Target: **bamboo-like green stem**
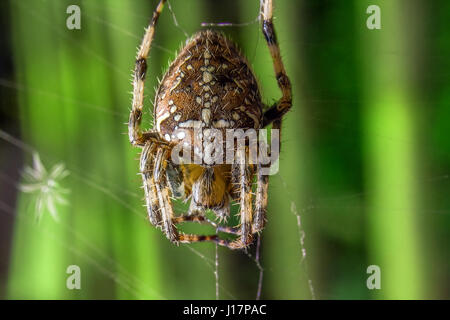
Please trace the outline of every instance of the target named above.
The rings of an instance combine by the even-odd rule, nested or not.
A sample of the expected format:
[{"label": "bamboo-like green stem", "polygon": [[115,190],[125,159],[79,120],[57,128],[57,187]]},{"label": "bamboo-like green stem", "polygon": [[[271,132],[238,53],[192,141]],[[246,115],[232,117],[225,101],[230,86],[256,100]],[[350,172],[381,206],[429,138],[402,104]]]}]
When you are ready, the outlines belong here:
[{"label": "bamboo-like green stem", "polygon": [[[412,45],[407,41],[412,39],[407,36],[409,19],[399,1],[377,1],[381,10],[382,30],[368,30],[363,20],[359,18],[361,33],[361,45],[363,52],[365,90],[363,115],[365,175],[368,205],[367,209],[369,264],[379,265],[381,269],[381,292],[374,291],[374,296],[392,299],[419,299],[424,297],[424,277],[421,260],[421,233],[418,224],[418,216],[421,200],[421,192],[417,180],[418,173],[416,134],[417,107],[414,103],[411,80],[408,76],[408,70],[415,62],[411,60],[414,55],[408,50]],[[364,1],[365,6],[358,0],[358,15],[362,14],[369,4]]]}]

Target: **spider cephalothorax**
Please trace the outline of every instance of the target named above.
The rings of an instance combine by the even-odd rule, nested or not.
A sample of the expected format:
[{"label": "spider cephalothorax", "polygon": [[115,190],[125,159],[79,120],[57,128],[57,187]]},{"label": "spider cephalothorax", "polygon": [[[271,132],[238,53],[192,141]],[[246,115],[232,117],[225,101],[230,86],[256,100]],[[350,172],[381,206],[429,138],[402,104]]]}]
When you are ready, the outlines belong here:
[{"label": "spider cephalothorax", "polygon": [[[138,53],[134,77],[133,106],[129,123],[129,137],[132,144],[143,148],[140,167],[143,178],[147,209],[151,223],[161,227],[172,242],[214,241],[234,249],[248,246],[252,241],[254,233],[261,231],[264,226],[267,202],[268,176],[263,174],[262,165],[250,162],[248,146],[237,151],[233,162],[185,162],[174,156],[174,150],[178,145],[189,146],[189,154],[202,155],[202,148],[207,149],[218,141],[211,138],[213,129],[224,137],[231,130],[260,129],[273,122],[273,128],[281,129],[281,118],[291,107],[291,89],[281,59],[272,23],[272,0],[267,0],[263,3],[262,12],[263,29],[273,60],[278,83],[283,93],[282,99],[264,113],[257,81],[247,61],[232,42],[220,33],[210,30],[202,31],[193,36],[171,64],[160,84],[155,98],[154,130],[141,133],[140,126],[142,111],[144,82],[147,70],[146,61],[153,37],[156,23],[165,1],[161,0],[154,14]],[[218,230],[239,236],[233,241],[221,240],[217,235],[203,236],[179,233],[175,224],[187,221],[209,223]],[[240,227],[226,227],[219,224],[229,216],[231,200],[240,204]],[[172,197],[190,200],[190,208],[187,215],[174,216],[171,201]],[[219,223],[211,221],[204,214],[210,208],[219,219]],[[257,185],[254,198],[252,191],[252,181],[256,174]],[[220,153],[220,160],[226,156]]]}]

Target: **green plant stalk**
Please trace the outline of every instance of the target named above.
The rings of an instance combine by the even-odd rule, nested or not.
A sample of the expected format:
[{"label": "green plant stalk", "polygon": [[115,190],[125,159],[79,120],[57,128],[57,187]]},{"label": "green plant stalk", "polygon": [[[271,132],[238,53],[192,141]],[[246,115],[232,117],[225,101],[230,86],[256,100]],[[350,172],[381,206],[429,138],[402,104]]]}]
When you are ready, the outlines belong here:
[{"label": "green plant stalk", "polygon": [[[122,175],[123,183],[121,187],[139,197],[128,197],[127,202],[130,206],[138,209],[136,213],[122,211],[115,217],[118,223],[114,225],[113,235],[114,253],[119,263],[137,279],[137,290],[139,294],[135,297],[122,287],[116,287],[117,298],[122,299],[136,298],[143,299],[161,299],[163,289],[161,273],[164,268],[162,257],[159,247],[160,232],[152,226],[146,218],[141,180],[137,174],[139,169],[137,160],[139,150],[132,147],[129,143],[126,134],[122,134],[120,139],[117,143],[118,152],[124,155],[119,157],[124,162],[118,165],[124,169]],[[119,70],[128,71],[134,69],[134,58],[144,30],[151,16],[153,8],[151,4],[141,1],[131,3],[122,1],[113,1],[106,6],[107,18],[116,28],[108,28],[108,35],[110,51],[108,55],[110,60]],[[110,92],[114,98],[112,108],[125,116],[119,119],[115,117],[117,133],[126,133],[127,127],[124,123],[128,121],[128,112],[131,106],[131,85],[127,78],[111,75],[114,92]],[[149,70],[159,70],[159,55],[152,49],[149,64]],[[132,14],[137,12],[148,13],[148,17],[136,20]],[[143,124],[145,128],[149,128],[150,115],[147,108]],[[152,83],[148,83],[145,93],[147,97],[152,96],[153,92]],[[139,219],[138,212],[143,219]],[[146,102],[150,105],[148,98]]]},{"label": "green plant stalk", "polygon": [[424,298],[424,275],[421,266],[421,236],[418,225],[418,216],[421,199],[421,191],[417,181],[418,172],[417,153],[417,146],[415,142],[415,118],[418,114],[415,108],[411,84],[407,70],[413,62],[408,60],[413,56],[408,50],[409,45],[406,41],[408,29],[407,21],[399,1],[378,1],[382,15],[382,30],[368,30],[361,17],[369,17],[362,15],[370,3],[358,1],[358,10],[361,33],[361,44],[364,53],[365,97],[364,96],[363,122],[366,171],[368,239],[369,258],[368,263],[381,266],[381,291],[374,291],[374,296],[389,299],[417,299]]},{"label": "green plant stalk", "polygon": [[[23,89],[18,94],[22,127],[22,139],[40,152],[47,169],[49,164],[46,160],[56,160],[50,154],[58,159],[64,158],[64,142],[58,135],[50,134],[55,130],[61,130],[62,109],[51,96],[33,94],[34,90],[46,92],[55,92],[59,86],[59,80],[57,76],[47,77],[47,75],[57,75],[57,66],[54,62],[52,53],[56,51],[56,44],[49,29],[42,26],[38,16],[42,9],[39,4],[32,2],[27,3],[15,1],[11,3],[11,13],[13,29],[13,52],[18,86]],[[66,234],[50,216],[48,212],[44,212],[44,216],[38,225],[34,220],[34,196],[19,194],[12,247],[12,252],[8,286],[8,299],[59,299],[68,297],[68,291],[65,286],[68,251]],[[67,223],[68,207],[63,207],[58,210],[62,223]],[[29,165],[32,159],[28,153],[25,158]]]}]

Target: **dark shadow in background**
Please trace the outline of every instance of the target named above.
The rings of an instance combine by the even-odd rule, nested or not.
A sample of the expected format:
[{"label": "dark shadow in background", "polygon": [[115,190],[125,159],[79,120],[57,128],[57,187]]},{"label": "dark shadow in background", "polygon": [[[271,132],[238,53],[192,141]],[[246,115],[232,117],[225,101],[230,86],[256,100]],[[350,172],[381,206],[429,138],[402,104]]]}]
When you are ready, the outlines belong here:
[{"label": "dark shadow in background", "polygon": [[[0,166],[2,169],[0,172],[0,299],[5,299],[6,295],[6,284],[8,276],[8,270],[13,230],[14,216],[10,214],[9,208],[15,208],[17,196],[16,188],[13,186],[19,182],[20,174],[19,174],[23,161],[23,152],[18,148],[0,138]],[[17,103],[17,92],[14,88],[8,87],[8,83],[14,83],[14,70],[12,58],[10,20],[10,10],[8,1],[0,1],[0,41],[1,45],[0,58],[0,129],[10,134],[15,137],[20,137],[19,115],[19,111]]]}]

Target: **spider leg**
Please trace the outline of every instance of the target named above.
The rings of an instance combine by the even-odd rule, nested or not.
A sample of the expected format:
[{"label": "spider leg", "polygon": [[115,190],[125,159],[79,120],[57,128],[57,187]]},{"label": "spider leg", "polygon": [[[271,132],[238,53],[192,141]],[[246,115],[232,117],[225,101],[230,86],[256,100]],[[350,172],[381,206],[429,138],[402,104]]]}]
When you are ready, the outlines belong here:
[{"label": "spider leg", "polygon": [[[202,215],[184,215],[176,217],[172,220],[173,224],[177,224],[185,222],[190,222],[207,223],[211,225],[216,228],[217,232],[223,232],[227,233],[238,234],[240,230],[230,227],[219,226]],[[218,234],[212,235],[198,235],[194,234],[179,233],[177,236],[177,241],[181,243],[189,243],[210,241],[215,242],[220,245],[231,248],[229,241],[219,238]]]},{"label": "spider leg", "polygon": [[177,230],[172,221],[174,216],[169,192],[169,187],[167,183],[166,172],[166,161],[169,153],[167,149],[163,148],[158,148],[156,155],[155,160],[153,175],[154,179],[156,192],[158,200],[160,207],[162,224],[163,230],[167,237],[171,242],[177,243],[179,238]]},{"label": "spider leg", "polygon": [[202,242],[209,241],[215,242],[220,245],[223,246],[228,247],[232,249],[230,246],[230,242],[226,240],[222,239],[221,239],[216,235],[205,235],[185,234],[180,234],[179,237],[179,242],[184,243]]},{"label": "spider leg", "polygon": [[[290,81],[288,77],[282,60],[273,22],[273,4],[272,0],[263,0],[262,5],[262,31],[265,37],[272,59],[278,85],[282,92],[282,97],[276,104],[268,109],[263,115],[263,121],[262,128],[272,123],[272,129],[279,129],[279,135],[280,150],[281,148],[281,138],[282,118],[290,109],[292,105],[292,91]],[[255,204],[255,215],[252,227],[252,232],[255,233],[264,229],[268,198],[268,187],[269,175],[262,175],[261,164],[258,165],[257,186]]]},{"label": "spider leg", "polygon": [[252,195],[252,187],[253,167],[248,164],[247,159],[247,149],[238,149],[236,153],[236,163],[233,164],[232,173],[235,177],[232,179],[238,181],[236,186],[239,190],[240,210],[240,219],[241,217],[239,236],[236,240],[232,241],[228,246],[232,249],[239,249],[244,248],[251,244],[253,240],[252,224],[253,220]]},{"label": "spider leg", "polygon": [[154,143],[148,142],[145,145],[140,158],[140,171],[142,176],[145,195],[146,204],[148,216],[150,221],[153,225],[158,226],[161,222],[161,216],[159,211],[158,196],[157,198],[156,188],[153,171],[154,165],[154,154],[157,147]]},{"label": "spider leg", "polygon": [[135,146],[143,147],[147,139],[153,135],[158,134],[155,132],[151,132],[146,134],[142,132],[141,128],[142,112],[144,96],[144,84],[147,68],[147,59],[151,46],[152,41],[154,37],[155,26],[165,3],[165,0],[161,0],[153,14],[152,19],[146,31],[137,55],[133,79],[133,99],[128,126],[129,140]]},{"label": "spider leg", "polygon": [[252,232],[255,233],[262,231],[264,227],[266,219],[266,214],[268,199],[268,191],[269,175],[262,175],[261,164],[258,164],[257,175],[257,185],[255,203],[255,215],[254,220],[252,226]]},{"label": "spider leg", "polygon": [[209,219],[202,215],[181,215],[183,216],[178,216],[173,219],[173,222],[175,225],[186,222],[195,222],[200,223],[209,224],[215,228],[218,232],[222,232],[232,234],[239,235],[240,233],[240,229],[232,227],[224,226],[222,226]]},{"label": "spider leg", "polygon": [[[286,73],[284,65],[282,60],[273,22],[273,5],[272,0],[264,0],[262,6],[262,31],[265,37],[272,59],[275,73],[278,85],[282,92],[282,96],[280,100],[266,111],[263,116],[263,123],[262,127],[265,127],[269,124],[279,119],[281,119],[284,114],[289,111],[292,105],[292,93],[290,81]],[[281,128],[281,121],[278,126]]]}]

